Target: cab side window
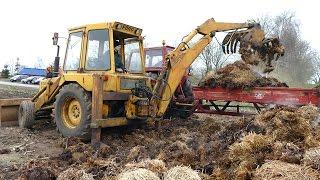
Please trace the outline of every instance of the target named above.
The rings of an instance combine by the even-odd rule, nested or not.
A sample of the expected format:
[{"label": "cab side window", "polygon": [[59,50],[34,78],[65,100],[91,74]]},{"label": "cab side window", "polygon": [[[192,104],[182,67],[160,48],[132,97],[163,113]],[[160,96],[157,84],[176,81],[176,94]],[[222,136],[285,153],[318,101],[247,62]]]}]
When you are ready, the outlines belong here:
[{"label": "cab side window", "polygon": [[90,30],[88,34],[88,35],[87,56],[85,69],[88,70],[106,70],[110,69],[110,57],[109,38],[109,34],[107,30]]},{"label": "cab side window", "polygon": [[76,33],[71,33],[69,36],[65,62],[64,66],[64,70],[76,70],[79,68],[80,60],[81,49],[82,39],[83,32],[74,32]]},{"label": "cab side window", "polygon": [[139,47],[140,46],[138,41],[127,41],[129,42],[125,42],[124,48],[125,52],[125,68],[129,71],[127,72],[136,73],[141,73],[142,71],[142,61],[140,52]]}]

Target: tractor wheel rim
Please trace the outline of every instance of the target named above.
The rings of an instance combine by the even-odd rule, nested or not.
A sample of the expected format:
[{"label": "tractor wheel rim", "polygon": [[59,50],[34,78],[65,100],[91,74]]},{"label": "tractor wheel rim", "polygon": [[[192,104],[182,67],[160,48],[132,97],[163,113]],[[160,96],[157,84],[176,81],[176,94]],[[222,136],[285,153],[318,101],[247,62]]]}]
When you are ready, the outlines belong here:
[{"label": "tractor wheel rim", "polygon": [[73,128],[77,127],[80,123],[81,119],[81,106],[78,100],[77,100],[73,98],[68,100],[63,104],[62,118],[65,125],[69,128]]}]

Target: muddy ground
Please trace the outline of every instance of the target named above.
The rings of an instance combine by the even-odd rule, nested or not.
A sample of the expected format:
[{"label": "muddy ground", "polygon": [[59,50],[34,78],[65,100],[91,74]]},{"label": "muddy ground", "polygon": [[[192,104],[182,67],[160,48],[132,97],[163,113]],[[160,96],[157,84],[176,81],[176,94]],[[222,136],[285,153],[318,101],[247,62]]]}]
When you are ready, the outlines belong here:
[{"label": "muddy ground", "polygon": [[[56,129],[55,125],[51,119],[40,119],[32,129],[22,129],[18,127],[0,127],[0,179],[17,179],[23,177],[29,167],[40,162],[50,162],[52,161],[60,163],[57,169],[57,173],[60,173],[74,163],[69,160],[64,159],[66,152],[66,143],[68,140],[62,137]],[[154,133],[158,131],[153,125],[146,125],[138,127],[124,127],[109,129],[104,129],[102,135],[102,141],[110,150],[108,160],[112,159],[117,161],[117,166],[113,170],[109,171],[110,176],[114,177],[120,173],[127,163],[138,161],[145,158],[156,158],[162,149],[164,142],[168,148],[178,137],[172,136],[173,131],[172,127],[177,126],[177,131],[187,132],[191,131],[195,131],[194,124],[202,124],[204,119],[212,119],[223,122],[235,119],[225,116],[215,116],[200,115],[191,117],[191,121],[178,120],[176,121],[165,121],[159,133]],[[0,85],[0,99],[11,98],[21,98],[32,97],[37,91],[37,89],[5,85]],[[153,147],[155,139],[159,140],[159,149],[149,149]],[[95,172],[94,179],[101,179],[103,175],[101,172]],[[140,152],[135,156],[131,149],[136,149],[140,151],[148,151],[143,154]],[[166,142],[166,138],[174,138],[172,141]],[[160,135],[161,133],[161,137],[153,137]],[[126,157],[130,154],[131,157]],[[175,148],[173,146],[169,148]],[[178,142],[179,149],[179,141]]]},{"label": "muddy ground", "polygon": [[[17,171],[21,165],[34,159],[46,159],[50,157],[55,156],[62,152],[62,148],[58,146],[59,138],[60,138],[53,123],[51,123],[51,120],[45,119],[43,121],[38,123],[34,128],[29,130],[25,129],[21,129],[17,127],[0,127],[0,179],[14,179],[18,177]],[[34,88],[17,86],[0,84],[0,99],[15,98],[29,98],[38,92],[36,88]]]},{"label": "muddy ground", "polygon": [[[42,119],[35,124],[32,129],[27,130],[16,127],[0,127],[0,179],[18,179],[22,180],[35,179],[84,179],[88,180],[99,179],[107,180],[111,179],[169,179],[168,175],[173,175],[170,179],[177,179],[177,175],[182,179],[236,179],[320,179],[320,127],[319,112],[317,108],[312,106],[300,107],[302,108],[286,107],[278,107],[270,109],[256,116],[237,117],[196,114],[187,119],[164,119],[159,127],[151,124],[102,129],[102,147],[94,148],[87,142],[83,142],[76,138],[64,138],[57,132],[54,124],[51,119]],[[189,172],[181,170],[174,172],[175,168],[187,168]]]},{"label": "muddy ground", "polygon": [[[288,107],[278,107],[264,112],[260,115],[244,117],[214,116],[197,114],[193,115],[187,120],[179,119],[164,120],[158,128],[151,124],[103,129],[102,136],[103,145],[99,148],[94,148],[89,144],[76,138],[62,138],[57,132],[51,120],[38,122],[31,130],[22,130],[18,128],[1,128],[0,169],[0,179],[75,179],[85,179],[89,180],[98,179],[106,180],[121,179],[133,179],[144,180],[154,176],[164,180],[170,170],[180,166],[189,167],[191,171],[196,172],[195,180],[206,179],[298,179],[302,177],[309,179],[320,179],[320,135],[318,111],[315,107],[292,108]],[[138,168],[143,168],[138,176],[129,173]],[[141,178],[141,173],[147,176],[147,178]],[[184,173],[178,171],[179,175]]]},{"label": "muddy ground", "polygon": [[[213,123],[216,128],[220,128],[220,123],[227,123],[235,119],[234,117],[220,116],[194,115],[188,121],[178,119],[170,121],[166,120],[162,125],[160,129],[156,129],[154,125],[145,125],[138,127],[123,127],[108,129],[103,129],[102,136],[102,142],[107,146],[103,146],[107,149],[106,155],[102,153],[101,158],[107,162],[114,162],[113,166],[108,169],[102,169],[91,167],[85,170],[92,172],[94,179],[102,179],[106,172],[112,178],[116,177],[128,164],[139,162],[145,159],[154,159],[158,158],[166,162],[165,157],[159,157],[170,151],[173,153],[172,158],[177,158],[166,166],[171,167],[177,165],[191,165],[192,168],[201,171],[206,171],[205,166],[207,164],[210,172],[213,167],[203,160],[204,165],[200,163],[198,155],[193,155],[192,148],[186,146],[193,146],[198,147],[197,136],[201,136],[198,131],[199,125],[205,132],[209,130],[207,126]],[[54,123],[49,120],[42,120],[42,122],[38,122],[31,130],[21,129],[17,127],[0,127],[0,179],[16,179],[26,174],[26,170],[31,166],[43,163],[59,164],[56,174],[58,174],[70,167],[80,167],[86,160],[79,159],[79,162],[68,156],[69,149],[65,146],[72,146],[72,142],[67,145],[67,141],[73,141],[62,138],[60,134],[56,131]],[[88,151],[89,153],[90,149],[85,143],[82,147],[76,139],[77,148],[84,148],[85,150],[81,149],[80,152],[72,153],[72,155]],[[213,142],[205,145],[212,146]],[[191,133],[194,137],[188,137]],[[204,121],[212,121],[210,123]],[[214,127],[211,131],[215,131]]]},{"label": "muddy ground", "polygon": [[0,179],[15,179],[20,175],[17,172],[21,165],[33,160],[47,159],[51,157],[56,156],[62,152],[63,148],[59,146],[60,136],[55,129],[54,125],[46,120],[37,125],[39,126],[29,130],[16,127],[0,127],[0,166]]}]

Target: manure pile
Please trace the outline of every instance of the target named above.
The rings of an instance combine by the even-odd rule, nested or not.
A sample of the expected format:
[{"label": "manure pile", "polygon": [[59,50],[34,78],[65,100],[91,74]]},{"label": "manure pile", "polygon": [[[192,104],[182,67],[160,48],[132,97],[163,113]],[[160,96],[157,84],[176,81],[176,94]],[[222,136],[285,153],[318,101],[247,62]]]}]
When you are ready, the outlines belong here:
[{"label": "manure pile", "polygon": [[283,83],[276,79],[271,77],[263,77],[259,74],[251,69],[250,66],[242,61],[237,61],[232,64],[230,64],[220,69],[215,72],[209,72],[205,77],[199,84],[199,86],[203,87],[207,86],[208,87],[214,87],[218,86],[229,89],[238,89],[236,88],[245,89],[250,89],[254,87],[288,87],[288,85],[284,83]]},{"label": "manure pile", "polygon": [[65,148],[64,152],[57,157],[45,160],[37,160],[27,163],[20,169],[21,179],[30,179],[30,177],[41,179],[133,179],[137,180],[160,179],[170,180],[177,179],[266,179],[320,179],[320,132],[317,107],[309,106],[298,108],[278,107],[263,112],[255,117],[239,118],[230,119],[225,116],[214,116],[200,117],[196,115],[187,120],[176,119],[171,121],[164,121],[159,130],[150,125],[131,130],[121,129],[107,129],[108,133],[103,134],[103,142],[107,144],[97,150],[75,138],[66,139],[60,144]]}]

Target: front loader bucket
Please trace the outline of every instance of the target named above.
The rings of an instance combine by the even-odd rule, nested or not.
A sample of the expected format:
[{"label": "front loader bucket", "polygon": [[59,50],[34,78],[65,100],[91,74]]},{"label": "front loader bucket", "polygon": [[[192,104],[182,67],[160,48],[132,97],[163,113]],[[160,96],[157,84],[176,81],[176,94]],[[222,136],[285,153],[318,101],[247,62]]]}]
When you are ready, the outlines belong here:
[{"label": "front loader bucket", "polygon": [[0,127],[15,126],[19,125],[18,121],[18,117],[19,107],[22,101],[28,100],[30,99],[24,98],[21,98],[17,99],[0,99]]}]

